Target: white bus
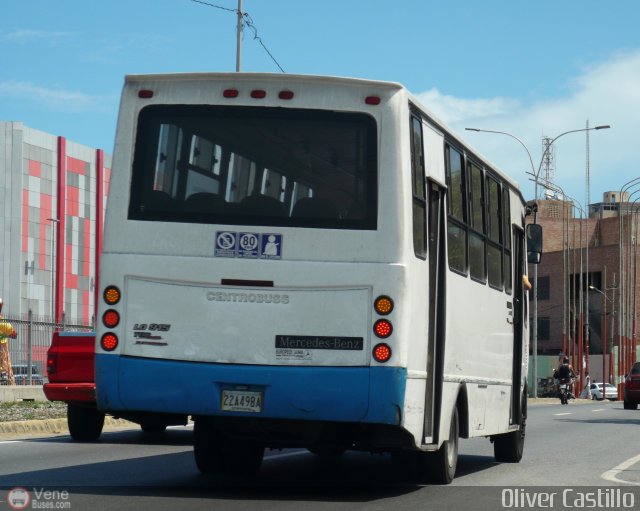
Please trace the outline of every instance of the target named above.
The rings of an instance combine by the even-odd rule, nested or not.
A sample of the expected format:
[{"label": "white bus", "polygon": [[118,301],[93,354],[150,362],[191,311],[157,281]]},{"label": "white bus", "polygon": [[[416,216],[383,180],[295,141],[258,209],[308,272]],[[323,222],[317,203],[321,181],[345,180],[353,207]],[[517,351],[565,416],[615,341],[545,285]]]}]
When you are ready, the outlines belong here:
[{"label": "white bus", "polygon": [[449,130],[399,84],[355,79],[275,74],[208,74],[128,76],[125,82],[117,130],[100,275],[102,294],[96,343],[97,406],[103,411],[159,427],[193,418],[195,462],[202,473],[258,470],[265,448],[301,447],[322,455],[362,450],[415,458],[420,476],[447,483],[455,476],[459,438],[490,437],[497,459],[517,463],[522,455],[525,429],[528,345],[527,300],[522,281],[525,270],[525,204],[516,184]]}]

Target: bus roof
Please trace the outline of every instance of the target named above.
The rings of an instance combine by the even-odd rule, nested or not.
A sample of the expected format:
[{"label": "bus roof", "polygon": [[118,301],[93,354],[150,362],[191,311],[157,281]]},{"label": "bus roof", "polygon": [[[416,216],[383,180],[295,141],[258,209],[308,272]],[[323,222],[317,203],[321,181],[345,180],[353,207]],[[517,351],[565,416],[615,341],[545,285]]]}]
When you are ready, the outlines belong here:
[{"label": "bus roof", "polygon": [[352,85],[391,90],[400,90],[405,88],[402,84],[395,82],[373,80],[356,78],[329,76],[274,73],[247,73],[227,72],[223,73],[211,72],[203,72],[199,73],[180,73],[125,75],[125,82],[173,81],[197,81],[202,80],[243,82],[261,80],[267,82],[293,82],[324,83],[338,85]]}]

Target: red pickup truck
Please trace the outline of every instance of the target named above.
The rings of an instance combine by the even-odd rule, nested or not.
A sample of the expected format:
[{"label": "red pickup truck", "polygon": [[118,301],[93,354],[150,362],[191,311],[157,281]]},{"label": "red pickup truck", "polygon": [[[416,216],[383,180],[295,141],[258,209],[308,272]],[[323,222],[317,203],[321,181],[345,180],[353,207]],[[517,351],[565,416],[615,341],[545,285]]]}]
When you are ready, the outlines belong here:
[{"label": "red pickup truck", "polygon": [[[44,384],[44,392],[49,401],[67,401],[67,421],[70,434],[74,440],[85,441],[95,441],[101,436],[106,413],[97,409],[96,402],[96,387],[94,375],[95,333],[57,332],[53,335],[51,346],[48,351],[47,364],[48,383]],[[129,414],[120,411],[113,417],[126,419],[140,424],[144,433],[159,433],[165,430],[168,425],[185,425],[189,417],[170,414],[147,414],[143,413]]]}]

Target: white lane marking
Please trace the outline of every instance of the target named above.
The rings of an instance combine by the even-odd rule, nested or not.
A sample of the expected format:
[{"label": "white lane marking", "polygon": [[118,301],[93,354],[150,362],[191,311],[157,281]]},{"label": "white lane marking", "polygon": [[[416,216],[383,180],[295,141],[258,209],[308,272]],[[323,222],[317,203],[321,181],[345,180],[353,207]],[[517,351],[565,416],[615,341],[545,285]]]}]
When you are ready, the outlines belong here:
[{"label": "white lane marking", "polygon": [[571,414],[571,412],[566,412],[564,413],[559,413],[553,414],[556,416],[572,415]]},{"label": "white lane marking", "polygon": [[594,412],[598,412],[605,411],[605,409],[594,409],[590,411]]},{"label": "white lane marking", "polygon": [[0,441],[0,445],[5,444],[20,443],[23,441],[21,440],[8,440],[6,441]]},{"label": "white lane marking", "polygon": [[638,455],[625,461],[613,468],[604,472],[601,476],[604,479],[609,481],[631,485],[640,486],[640,482],[634,482],[626,481],[622,479],[618,478],[618,475],[628,469],[632,466],[640,461],[640,455]]}]

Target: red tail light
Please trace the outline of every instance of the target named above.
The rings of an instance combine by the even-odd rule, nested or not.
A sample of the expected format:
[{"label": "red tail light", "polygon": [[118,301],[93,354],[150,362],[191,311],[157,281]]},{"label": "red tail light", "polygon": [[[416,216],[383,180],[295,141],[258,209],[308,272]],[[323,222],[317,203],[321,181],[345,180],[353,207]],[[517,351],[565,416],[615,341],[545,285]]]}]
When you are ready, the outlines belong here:
[{"label": "red tail light", "polygon": [[100,343],[103,350],[107,351],[111,351],[115,350],[118,345],[119,341],[117,335],[110,332],[106,332],[102,337]]},{"label": "red tail light", "polygon": [[289,100],[293,99],[294,95],[294,91],[284,90],[279,92],[279,99],[288,100]]},{"label": "red tail light", "polygon": [[47,371],[48,375],[50,375],[54,374],[57,370],[57,354],[49,354],[47,358]]},{"label": "red tail light", "polygon": [[374,323],[373,331],[377,337],[382,338],[387,338],[391,335],[393,331],[393,327],[390,321],[384,319],[380,319]]},{"label": "red tail light", "polygon": [[139,90],[138,94],[139,98],[145,99],[149,99],[153,97],[154,93],[152,90],[144,89],[143,90]]},{"label": "red tail light", "polygon": [[234,98],[238,97],[239,93],[240,92],[236,89],[225,89],[223,92],[223,97],[228,98]]},{"label": "red tail light", "polygon": [[266,97],[266,91],[262,90],[252,90],[250,94],[251,97],[257,99],[262,99]]},{"label": "red tail light", "polygon": [[365,104],[370,105],[379,105],[381,101],[381,98],[378,96],[367,96],[365,99]]},{"label": "red tail light", "polygon": [[115,328],[119,324],[120,318],[119,314],[116,310],[110,309],[103,314],[103,324],[108,328]]},{"label": "red tail light", "polygon": [[391,357],[392,353],[390,346],[385,343],[380,343],[375,346],[372,353],[373,357],[377,362],[384,363],[388,361]]}]

